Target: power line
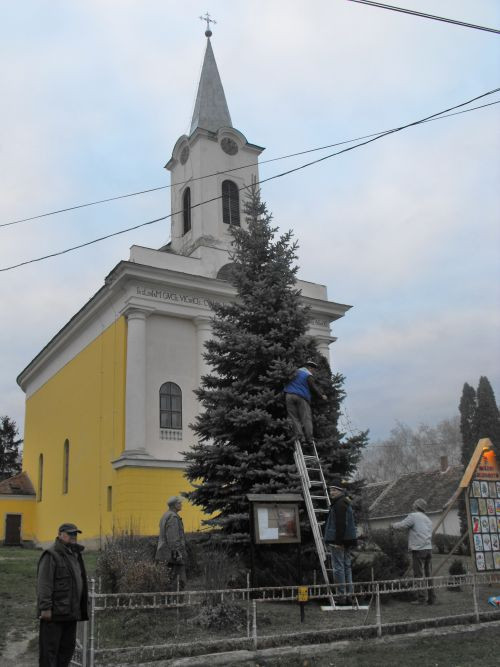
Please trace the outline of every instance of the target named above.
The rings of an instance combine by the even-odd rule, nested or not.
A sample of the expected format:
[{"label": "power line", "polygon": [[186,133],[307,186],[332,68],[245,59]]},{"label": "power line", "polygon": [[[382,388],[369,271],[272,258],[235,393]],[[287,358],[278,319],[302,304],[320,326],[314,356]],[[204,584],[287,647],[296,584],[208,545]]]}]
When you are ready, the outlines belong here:
[{"label": "power line", "polygon": [[396,6],[389,5],[371,0],[350,0],[348,1],[375,7],[394,11],[420,17],[439,21],[474,29],[500,34],[500,30],[447,18],[425,13]]},{"label": "power line", "polygon": [[[411,127],[413,127],[444,114],[472,103],[487,96],[500,91],[500,88],[496,88],[459,104],[428,116],[424,118],[390,130],[360,143],[330,154],[267,178],[256,182],[256,186],[267,182],[286,176],[336,156],[356,149],[376,141],[382,138]],[[106,239],[126,233],[130,231],[162,221],[182,212],[181,210],[156,219],[135,225],[72,247],[43,256],[29,260],[24,261],[14,265],[0,268],[0,272],[8,271],[22,266],[41,261],[57,256],[88,246]],[[223,195],[219,195],[210,199],[192,205],[191,208],[196,208],[221,199]],[[248,186],[241,186],[238,191],[246,190]]]},{"label": "power line", "polygon": [[[11,226],[83,208],[98,205],[141,195],[182,185],[188,182],[192,182],[219,175],[225,174],[255,166],[259,166],[270,163],[315,152],[385,134],[392,131],[392,129],[372,133],[359,137],[301,151],[256,162],[251,163],[224,171],[220,171],[214,172],[184,181],[180,181],[172,184],[150,188],[121,195],[114,196],[86,203],[75,205],[36,215],[4,223],[0,223],[0,228]],[[443,115],[437,118],[432,118],[422,122],[424,123],[432,122],[477,110],[500,103],[500,100],[456,112]]]}]

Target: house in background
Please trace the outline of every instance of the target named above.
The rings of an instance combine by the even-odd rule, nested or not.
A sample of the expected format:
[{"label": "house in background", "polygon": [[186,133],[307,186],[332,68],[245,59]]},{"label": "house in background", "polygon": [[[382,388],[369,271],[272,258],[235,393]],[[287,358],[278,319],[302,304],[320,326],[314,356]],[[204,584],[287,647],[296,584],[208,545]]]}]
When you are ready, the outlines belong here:
[{"label": "house in background", "polygon": [[[390,524],[403,518],[412,511],[413,502],[418,498],[424,498],[427,503],[427,513],[431,519],[434,527],[440,521],[461,481],[464,471],[461,465],[449,466],[447,457],[442,457],[440,470],[410,473],[402,476],[393,481],[379,482],[366,485],[363,490],[362,498],[365,516],[365,525],[368,530],[388,529]],[[438,532],[457,537],[461,535],[457,502],[447,515],[439,528]]]},{"label": "house in background", "polygon": [[36,501],[36,492],[26,472],[22,472],[0,482],[0,540],[6,546],[17,546],[31,544],[33,540],[34,505]]}]

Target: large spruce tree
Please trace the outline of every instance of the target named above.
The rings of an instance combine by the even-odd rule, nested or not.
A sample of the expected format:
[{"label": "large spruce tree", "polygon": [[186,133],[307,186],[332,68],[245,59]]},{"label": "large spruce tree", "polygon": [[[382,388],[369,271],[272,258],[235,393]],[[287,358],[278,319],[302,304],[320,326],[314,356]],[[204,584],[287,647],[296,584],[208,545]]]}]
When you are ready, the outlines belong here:
[{"label": "large spruce tree", "polygon": [[188,495],[190,501],[212,516],[205,524],[221,529],[219,534],[229,543],[247,542],[249,538],[249,504],[246,496],[250,493],[298,492],[300,484],[293,460],[293,434],[286,415],[283,387],[292,377],[296,368],[310,357],[320,362],[318,380],[329,399],[315,411],[318,447],[326,466],[327,477],[332,473],[349,474],[354,468],[367,435],[362,434],[350,444],[342,440],[336,426],[342,397],[342,376],[332,376],[328,364],[317,352],[314,341],[306,336],[309,316],[296,285],[296,245],[290,232],[276,238],[277,230],[271,227],[271,218],[255,185],[249,192],[245,206],[248,230],[233,226],[233,247],[230,280],[236,288],[236,297],[233,303],[214,303],[213,337],[206,345],[205,357],[212,371],[204,376],[196,393],[203,409],[192,426],[199,440],[185,456],[187,463],[186,475],[196,488]]}]

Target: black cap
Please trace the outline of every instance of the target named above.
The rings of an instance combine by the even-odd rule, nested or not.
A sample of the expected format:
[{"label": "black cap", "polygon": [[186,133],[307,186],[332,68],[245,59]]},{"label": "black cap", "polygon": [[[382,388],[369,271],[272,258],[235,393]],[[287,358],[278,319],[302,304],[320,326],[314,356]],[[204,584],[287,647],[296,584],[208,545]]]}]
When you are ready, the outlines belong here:
[{"label": "black cap", "polygon": [[58,531],[59,533],[63,532],[70,533],[81,533],[82,531],[78,529],[76,525],[72,523],[64,523],[59,527]]},{"label": "black cap", "polygon": [[340,490],[345,490],[346,483],[344,479],[340,476],[339,475],[336,475],[332,476],[331,480],[328,486],[329,489],[334,488]]},{"label": "black cap", "polygon": [[312,360],[308,360],[305,362],[305,366],[308,366],[314,368],[318,368],[318,364]]}]

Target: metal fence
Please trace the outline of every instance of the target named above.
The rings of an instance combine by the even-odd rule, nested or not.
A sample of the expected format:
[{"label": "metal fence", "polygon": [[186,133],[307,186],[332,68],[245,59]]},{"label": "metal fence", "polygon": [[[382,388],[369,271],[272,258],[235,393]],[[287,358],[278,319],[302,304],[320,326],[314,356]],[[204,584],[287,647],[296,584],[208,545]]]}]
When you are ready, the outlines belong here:
[{"label": "metal fence", "polygon": [[[338,585],[311,584],[306,587],[294,586],[180,591],[116,594],[98,592],[94,579],[90,583],[90,621],[81,624],[73,664],[83,667],[95,667],[118,662],[136,664],[143,661],[235,649],[255,649],[294,643],[316,643],[350,637],[379,637],[386,633],[416,630],[426,627],[479,622],[500,618],[500,610],[488,604],[488,598],[500,592],[500,573],[481,573],[418,579],[403,579],[354,583],[352,604],[343,607],[337,604],[342,597]],[[214,608],[221,610],[230,607],[227,625],[219,630],[208,627],[200,629],[193,621]],[[437,605],[416,606],[409,604],[411,597],[426,596],[431,588],[437,596]],[[299,588],[308,589],[301,615],[293,610],[299,598]],[[231,613],[238,615],[239,621],[231,628]],[[317,603],[325,600],[327,611]]]}]

